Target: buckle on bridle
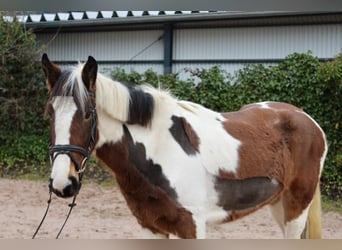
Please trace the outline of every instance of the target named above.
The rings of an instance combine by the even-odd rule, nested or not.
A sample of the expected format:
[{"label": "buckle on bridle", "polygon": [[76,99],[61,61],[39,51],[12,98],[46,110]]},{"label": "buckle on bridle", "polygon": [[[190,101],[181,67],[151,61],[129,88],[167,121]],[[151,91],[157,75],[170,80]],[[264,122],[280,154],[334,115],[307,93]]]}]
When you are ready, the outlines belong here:
[{"label": "buckle on bridle", "polygon": [[[76,169],[77,174],[78,173],[82,173],[84,171],[86,163],[89,157],[89,151],[81,147],[73,145],[54,145],[49,147],[50,155],[50,159],[52,164],[59,155],[67,155],[73,163]],[[71,152],[77,153],[83,156],[83,160],[82,160],[81,164],[72,156]]]}]

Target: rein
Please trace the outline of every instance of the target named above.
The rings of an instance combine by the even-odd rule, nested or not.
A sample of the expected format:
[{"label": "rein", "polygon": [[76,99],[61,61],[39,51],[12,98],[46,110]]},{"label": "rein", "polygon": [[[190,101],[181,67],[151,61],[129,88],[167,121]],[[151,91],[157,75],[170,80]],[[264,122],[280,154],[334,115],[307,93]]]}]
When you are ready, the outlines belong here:
[{"label": "rein", "polygon": [[[52,191],[50,190],[49,194],[49,198],[47,202],[48,204],[47,208],[41,221],[35,232],[32,237],[32,239],[36,239],[35,238],[39,231],[46,217],[51,203]],[[58,239],[67,221],[68,220],[72,210],[77,204],[75,203],[77,195],[78,194],[75,194],[72,203],[69,204],[70,209],[65,220],[56,237],[56,239]]]},{"label": "rein", "polygon": [[[90,107],[91,124],[90,133],[90,137],[87,149],[74,145],[55,145],[49,146],[49,151],[51,164],[53,165],[53,163],[58,156],[62,154],[67,155],[73,163],[77,172],[79,176],[79,187],[73,198],[72,203],[69,204],[70,209],[65,220],[56,237],[58,239],[66,223],[67,222],[74,207],[77,205],[75,201],[82,184],[83,173],[85,169],[88,159],[95,145],[96,141],[97,116],[95,104],[95,99],[93,103]],[[52,182],[49,185],[49,198],[47,202],[47,207],[43,217],[40,223],[32,237],[33,240],[38,233],[46,217],[51,203],[52,191]],[[83,160],[82,160],[81,164],[72,156],[71,152],[77,153],[83,156]],[[88,94],[94,99],[93,93]]]}]

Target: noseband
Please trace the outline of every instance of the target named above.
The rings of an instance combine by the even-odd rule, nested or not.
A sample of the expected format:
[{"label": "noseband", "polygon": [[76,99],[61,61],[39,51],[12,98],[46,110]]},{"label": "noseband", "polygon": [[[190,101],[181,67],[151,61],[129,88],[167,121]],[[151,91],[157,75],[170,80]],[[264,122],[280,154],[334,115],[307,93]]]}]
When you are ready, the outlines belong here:
[{"label": "noseband", "polygon": [[[97,117],[95,102],[95,100],[92,93],[89,93],[90,97],[94,100],[92,100],[92,105],[90,105],[89,109],[90,109],[89,113],[91,121],[90,136],[88,146],[86,149],[82,147],[74,145],[55,145],[49,146],[49,151],[51,164],[53,165],[54,162],[56,158],[60,155],[67,155],[73,163],[75,167],[77,173],[80,174],[85,170],[85,166],[90,155],[95,145],[96,139]],[[72,155],[72,153],[76,153],[82,155],[83,159],[81,163],[76,160]]]}]

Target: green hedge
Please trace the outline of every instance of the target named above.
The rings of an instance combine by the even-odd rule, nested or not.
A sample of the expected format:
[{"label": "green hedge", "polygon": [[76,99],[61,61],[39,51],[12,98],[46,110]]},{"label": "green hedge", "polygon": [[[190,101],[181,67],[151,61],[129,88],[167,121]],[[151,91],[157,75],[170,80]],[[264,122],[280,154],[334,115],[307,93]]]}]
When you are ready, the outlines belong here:
[{"label": "green hedge", "polygon": [[[141,75],[136,72],[128,74],[123,70],[117,69],[111,73],[113,78],[138,84],[147,82],[153,85],[168,89],[177,97],[195,102],[217,111],[233,111],[248,103],[258,102],[267,100],[288,102],[301,108],[309,114],[321,125],[327,136],[329,146],[329,150],[322,178],[323,193],[335,199],[342,198],[342,133],[341,129],[342,111],[342,54],[339,54],[332,62],[321,62],[309,52],[304,54],[295,53],[288,56],[279,65],[266,67],[260,64],[248,65],[233,75],[229,74],[217,67],[206,69],[189,70],[191,77],[186,81],[180,81],[176,75],[158,75],[150,70]],[[200,79],[199,83],[195,85],[195,78]]]},{"label": "green hedge", "polygon": [[47,125],[46,121],[42,120],[42,116],[47,93],[41,71],[40,64],[37,63],[39,52],[39,48],[36,47],[36,39],[33,33],[25,31],[20,23],[16,21],[12,22],[5,22],[0,14],[0,88],[0,176],[7,174],[15,175],[22,174],[39,169],[36,165],[46,161],[46,147]]},{"label": "green hedge", "polygon": [[[230,75],[219,68],[188,70],[191,76],[186,80],[180,80],[176,74],[158,75],[150,69],[143,74],[135,72],[128,74],[119,69],[112,72],[112,77],[117,79],[135,84],[149,83],[154,86],[168,89],[177,97],[195,102],[217,111],[231,111],[239,109],[243,104],[268,100],[289,102],[307,111],[323,128],[327,135],[329,146],[329,152],[322,178],[323,192],[333,198],[342,198],[342,133],[341,129],[342,101],[342,54],[338,55],[332,62],[321,62],[309,52],[305,54],[295,53],[290,55],[282,62],[276,66],[266,67],[262,65],[252,65],[244,67],[234,75]],[[0,146],[0,176],[15,176],[27,174],[34,174],[47,177],[50,172],[48,152],[49,123],[43,117],[45,103],[48,96],[40,64],[40,48],[37,48],[34,34],[25,31],[18,22],[10,23],[3,21],[0,14]],[[99,181],[111,177],[106,170],[98,167],[98,163],[93,159],[86,174],[89,177]]]}]

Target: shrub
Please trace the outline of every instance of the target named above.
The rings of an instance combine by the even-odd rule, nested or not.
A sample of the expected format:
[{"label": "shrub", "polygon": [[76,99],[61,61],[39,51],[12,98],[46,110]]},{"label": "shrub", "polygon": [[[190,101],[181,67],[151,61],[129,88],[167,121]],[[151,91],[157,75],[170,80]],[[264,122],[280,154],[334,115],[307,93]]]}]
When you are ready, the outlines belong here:
[{"label": "shrub", "polygon": [[18,21],[8,22],[3,19],[0,14],[0,73],[1,77],[0,82],[0,139],[2,143],[0,145],[0,166],[2,169],[1,174],[12,173],[24,173],[35,169],[28,169],[26,165],[39,166],[47,161],[45,150],[47,145],[46,136],[47,123],[42,118],[46,94],[45,84],[42,77],[40,66],[37,62],[40,49],[36,47],[35,36],[32,32],[26,31]]}]

